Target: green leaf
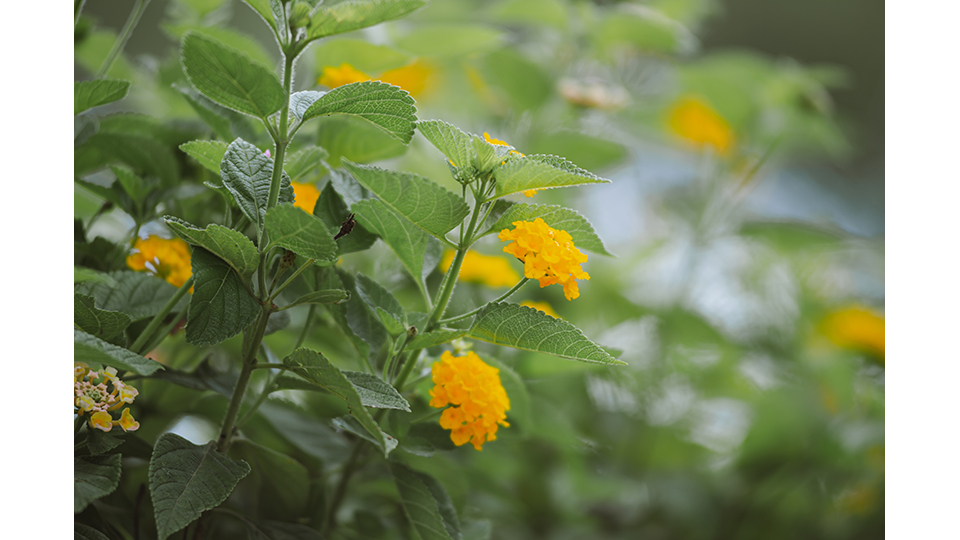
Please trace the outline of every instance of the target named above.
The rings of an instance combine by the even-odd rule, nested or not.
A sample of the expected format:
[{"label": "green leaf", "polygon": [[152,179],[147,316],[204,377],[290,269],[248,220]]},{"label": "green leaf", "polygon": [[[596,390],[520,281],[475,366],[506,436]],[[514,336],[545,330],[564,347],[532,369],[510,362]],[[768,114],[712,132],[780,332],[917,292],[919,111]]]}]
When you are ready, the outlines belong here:
[{"label": "green leaf", "polygon": [[394,337],[398,336],[406,331],[406,328],[402,321],[384,309],[378,306],[373,309],[381,323],[389,334]]},{"label": "green leaf", "polygon": [[[224,184],[231,193],[244,215],[256,225],[258,230],[262,230],[267,207],[274,166],[273,160],[264,155],[262,151],[254,145],[237,138],[228,146],[220,166],[220,171]],[[279,202],[292,202],[294,197],[293,189],[290,185],[289,175],[282,175]]]},{"label": "green leaf", "polygon": [[338,249],[332,233],[326,228],[322,221],[301,209],[290,204],[283,204],[270,209],[266,215],[266,227],[271,246],[280,246],[290,250],[299,255],[322,262],[333,263],[338,259]]},{"label": "green leaf", "polygon": [[[441,503],[435,496],[424,480],[425,475],[419,473],[400,463],[391,462],[390,467],[403,504],[404,511],[412,526],[422,540],[452,540],[460,537],[458,523],[455,529],[456,536],[451,536],[448,528],[453,528],[455,523],[444,519],[440,509],[442,504],[449,503],[449,497]],[[451,507],[445,513],[449,514]]]},{"label": "green leaf", "polygon": [[107,536],[93,528],[83,524],[74,522],[74,540],[110,540]]},{"label": "green leaf", "polygon": [[293,302],[280,309],[284,310],[301,305],[310,304],[337,304],[341,301],[349,297],[349,295],[346,291],[339,289],[333,289],[331,290],[323,290],[309,293],[300,297]]},{"label": "green leaf", "polygon": [[94,135],[99,131],[99,119],[91,114],[81,114],[74,117],[74,148],[81,146]]},{"label": "green leaf", "polygon": [[134,210],[141,205],[146,199],[149,193],[151,186],[147,183],[130,169],[121,165],[111,165],[110,168],[116,177],[116,184],[132,199]]},{"label": "green leaf", "polygon": [[479,63],[482,75],[494,94],[502,98],[502,107],[518,112],[538,110],[556,92],[554,79],[545,72],[538,63],[531,61],[511,47],[505,47],[492,52],[479,59]]},{"label": "green leaf", "polygon": [[395,388],[378,377],[368,373],[352,371],[342,371],[343,375],[352,383],[364,406],[383,409],[396,409],[411,412],[408,402],[399,394]]},{"label": "green leaf", "polygon": [[158,370],[164,369],[162,364],[134,353],[127,349],[113,345],[85,332],[75,329],[74,354],[74,361],[90,364],[101,364],[125,371],[131,371],[139,375],[149,376]]},{"label": "green leaf", "polygon": [[165,221],[172,231],[189,244],[204,248],[224,261],[246,281],[250,279],[257,268],[259,261],[259,252],[251,240],[239,232],[216,224],[210,224],[205,229],[201,229],[181,219],[171,216],[164,216]]},{"label": "green leaf", "polygon": [[[314,215],[322,220],[328,229],[338,231],[343,222],[351,213],[340,194],[336,191],[332,183],[328,183],[322,190],[314,209]],[[368,249],[376,241],[377,236],[371,233],[364,227],[358,223],[354,227],[350,233],[336,240],[340,253],[344,254]]]},{"label": "green leaf", "polygon": [[[283,11],[282,6],[278,0],[243,0],[261,16],[264,21],[279,38],[286,37],[286,24],[283,20]],[[277,25],[278,17],[281,23]],[[281,39],[281,43],[287,40]]]},{"label": "green leaf", "polygon": [[302,91],[291,94],[290,99],[289,108],[290,112],[295,119],[299,121],[312,104],[324,96],[327,92],[317,91]]},{"label": "green leaf", "polygon": [[130,87],[130,82],[126,81],[109,79],[99,79],[90,81],[74,82],[74,114],[76,115],[94,107],[117,101],[125,97]]},{"label": "green leaf", "polygon": [[96,309],[94,297],[79,294],[75,294],[74,309],[74,318],[75,326],[87,333],[108,341],[122,333],[132,321],[130,317],[120,312]]},{"label": "green leaf", "polygon": [[358,273],[356,276],[356,287],[358,295],[367,305],[371,310],[375,310],[377,307],[381,308],[399,321],[404,321],[405,318],[403,309],[393,295],[378,283],[364,275]]},{"label": "green leaf", "polygon": [[345,157],[355,162],[366,163],[393,158],[404,154],[408,147],[402,142],[371,123],[356,116],[334,115],[316,119],[318,136],[317,144],[330,152],[328,163],[333,167],[339,167],[341,158]]},{"label": "green leaf", "polygon": [[248,540],[324,540],[323,536],[315,530],[308,526],[297,523],[271,520],[259,520],[253,521],[246,519],[243,521],[247,528],[248,534]]},{"label": "green leaf", "polygon": [[371,199],[357,202],[351,208],[356,214],[357,221],[370,231],[380,236],[393,251],[401,262],[421,288],[425,287],[423,284],[424,274],[433,269],[427,264],[427,253],[431,243],[439,245],[439,242],[406,219],[398,215],[386,206],[381,200]]},{"label": "green leaf", "polygon": [[311,17],[306,38],[308,41],[328,36],[357,30],[402,17],[426,4],[426,0],[360,0],[352,1],[348,0],[331,6],[321,6]]},{"label": "green leaf", "polygon": [[529,351],[540,352],[589,363],[615,365],[627,365],[614,358],[600,347],[584,336],[581,331],[567,321],[554,318],[532,308],[508,303],[490,304],[478,313],[472,326],[467,333],[469,337],[491,343]]},{"label": "green leaf", "polygon": [[203,26],[186,24],[174,25],[165,23],[161,25],[177,42],[189,32],[208,38],[218,43],[236,50],[246,55],[253,61],[267,69],[271,69],[277,63],[260,44],[260,43],[248,36],[224,26]]},{"label": "green leaf", "polygon": [[74,173],[79,176],[96,171],[110,164],[121,163],[127,165],[139,174],[145,176],[154,175],[160,178],[165,186],[176,183],[179,173],[176,159],[169,147],[158,139],[140,134],[130,133],[106,132],[102,129],[74,151]]},{"label": "green leaf", "polygon": [[476,156],[473,140],[475,136],[464,132],[452,124],[438,120],[419,120],[416,127],[420,133],[457,167],[468,167],[473,163]]},{"label": "green leaf", "polygon": [[265,328],[264,335],[269,335],[285,328],[290,324],[291,320],[289,314],[285,312],[278,311],[271,314]]},{"label": "green leaf", "polygon": [[201,93],[210,99],[230,109],[260,118],[265,118],[278,110],[286,104],[286,93],[276,75],[241,52],[195,32],[190,32],[184,37],[182,46],[181,63],[189,81]]},{"label": "green leaf", "polygon": [[190,300],[185,330],[187,342],[196,345],[215,345],[243,331],[256,317],[260,309],[259,303],[248,291],[247,284],[228,263],[201,247],[194,247],[191,259],[193,274],[195,279],[194,290]]},{"label": "green leaf", "polygon": [[321,165],[321,162],[327,158],[328,154],[326,150],[315,146],[302,149],[287,156],[284,161],[284,169],[288,174],[294,183],[311,171]]},{"label": "green leaf", "polygon": [[373,437],[377,444],[386,457],[391,449],[388,445],[386,437],[364,406],[356,389],[350,381],[340,370],[319,353],[303,348],[299,348],[283,360],[283,364],[308,381],[317,385],[346,401],[348,410]]},{"label": "green leaf", "polygon": [[262,137],[259,132],[255,130],[248,116],[217,104],[189,86],[181,86],[174,84],[174,88],[179,91],[194,111],[213,131],[222,141],[230,141],[238,137],[248,140],[254,140],[259,141]]},{"label": "green leaf", "polygon": [[348,336],[354,336],[362,342],[354,341],[359,353],[366,357],[376,355],[380,349],[387,341],[386,331],[376,314],[371,309],[360,297],[357,291],[356,281],[353,276],[342,271],[338,271],[337,274],[345,289],[350,293],[350,297],[347,301],[340,304],[341,324]]},{"label": "green leaf", "polygon": [[111,493],[117,488],[121,474],[121,454],[111,454],[113,455],[82,456],[74,458],[74,508],[75,514],[85,509],[89,503]]},{"label": "green leaf", "polygon": [[250,467],[247,463],[230,459],[216,450],[216,444],[212,441],[203,446],[198,446],[175,434],[165,432],[156,443],[149,465],[149,489],[154,509],[159,539],[164,540],[173,533],[185,527],[199,517],[202,512],[218,506],[229,496],[236,484],[250,472]]},{"label": "green leaf", "polygon": [[230,453],[248,462],[254,474],[244,482],[246,486],[253,480],[261,513],[282,519],[295,520],[304,510],[309,496],[310,482],[309,472],[305,466],[289,456],[247,440],[237,440]]},{"label": "green leaf", "polygon": [[102,431],[98,429],[87,429],[86,449],[93,455],[101,454],[105,453],[122,444],[124,440]]},{"label": "green leaf", "polygon": [[108,275],[89,268],[74,266],[74,282],[75,284],[87,282],[100,283],[110,287],[114,287],[118,284],[113,278]]},{"label": "green leaf", "polygon": [[494,177],[497,181],[496,188],[496,198],[532,189],[542,189],[552,187],[562,187],[586,184],[610,182],[578,167],[570,162],[558,156],[531,155],[520,159],[511,160],[494,170]]},{"label": "green leaf", "polygon": [[[99,281],[85,281],[75,286],[75,292],[94,297],[101,310],[125,312],[134,321],[155,315],[178,290],[162,279],[144,272],[124,271],[111,272],[105,276],[114,283]],[[183,298],[172,311],[176,311],[186,305],[187,299]]]},{"label": "green leaf", "polygon": [[491,227],[485,234],[494,233],[513,227],[512,223],[518,221],[533,221],[537,218],[541,218],[552,228],[565,231],[570,234],[577,248],[592,251],[603,255],[612,256],[605,248],[602,241],[596,234],[592,226],[582,215],[571,209],[556,205],[515,204],[508,209]]},{"label": "green leaf", "polygon": [[228,147],[227,143],[219,141],[195,140],[180,145],[180,149],[192,157],[205,168],[219,175],[220,173],[220,166]]},{"label": "green leaf", "polygon": [[461,198],[428,179],[413,173],[390,171],[371,166],[358,165],[343,159],[344,165],[362,185],[377,195],[382,202],[420,228],[442,240],[446,240],[444,234],[461,224],[469,212],[469,207]]},{"label": "green leaf", "polygon": [[416,336],[407,344],[407,349],[413,350],[416,349],[427,348],[451,341],[465,336],[468,332],[461,330],[438,330],[436,331],[423,333]]},{"label": "green leaf", "polygon": [[416,121],[414,100],[404,89],[377,81],[366,81],[344,85],[330,91],[314,102],[303,114],[303,121],[320,116],[339,114],[356,116],[372,123],[393,137],[405,143],[409,143],[413,135]]}]

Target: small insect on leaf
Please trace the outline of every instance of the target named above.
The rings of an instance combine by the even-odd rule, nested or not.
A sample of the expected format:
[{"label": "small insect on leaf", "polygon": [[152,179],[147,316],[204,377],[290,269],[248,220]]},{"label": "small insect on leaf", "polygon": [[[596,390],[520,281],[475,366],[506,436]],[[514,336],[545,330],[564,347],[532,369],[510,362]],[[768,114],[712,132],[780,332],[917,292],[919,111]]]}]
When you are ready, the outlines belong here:
[{"label": "small insect on leaf", "polygon": [[355,214],[351,213],[342,223],[339,231],[334,237],[334,241],[350,233],[356,225]]}]

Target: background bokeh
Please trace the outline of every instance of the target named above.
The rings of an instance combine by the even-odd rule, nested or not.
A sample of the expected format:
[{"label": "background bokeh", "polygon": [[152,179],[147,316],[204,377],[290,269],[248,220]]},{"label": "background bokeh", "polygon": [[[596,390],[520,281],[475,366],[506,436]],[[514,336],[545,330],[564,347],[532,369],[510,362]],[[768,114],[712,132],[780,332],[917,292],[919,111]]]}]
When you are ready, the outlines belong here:
[{"label": "background bokeh", "polygon": [[[654,0],[639,2],[552,0],[437,0],[410,18],[315,43],[297,62],[297,89],[326,89],[355,72],[402,86],[416,97],[420,118],[435,118],[507,141],[523,153],[556,153],[614,182],[599,186],[544,191],[520,203],[563,204],[587,216],[616,258],[590,253],[580,298],[568,303],[558,290],[527,285],[514,299],[545,302],[602,346],[617,350],[630,367],[604,369],[528,352],[474,345],[475,351],[514,372],[512,425],[482,451],[439,451],[430,458],[405,455],[406,462],[437,477],[449,490],[472,538],[876,538],[884,533],[884,173],[883,2]],[[181,90],[188,86],[178,64],[178,38],[191,28],[209,33],[271,66],[278,57],[270,34],[251,9],[239,2],[212,0],[153,0],[111,75],[133,81],[129,97],[113,106],[115,126],[130,118],[154,128],[155,137],[176,163],[178,199],[163,210],[190,220],[208,211],[200,168],[177,150],[178,143],[211,135]],[[420,135],[406,148],[359,121],[330,117],[300,133],[330,151],[334,167],[341,157],[421,173],[455,190],[443,159]],[[250,438],[308,460],[334,462],[341,447],[318,436],[283,429],[291,415],[330,417],[323,407],[289,392],[270,399]],[[203,443],[222,412],[219,396],[195,397],[192,416],[166,417],[162,407],[188,395],[158,383],[151,394],[145,382],[138,402],[153,403],[153,410],[139,415],[146,440],[170,428]],[[75,36],[75,79],[90,78],[127,17],[126,6],[112,0],[88,0]],[[393,538],[395,527],[377,511],[387,504],[373,467],[343,509],[364,537]],[[343,265],[377,277],[404,302],[416,303],[415,292],[388,249],[378,243],[371,251],[347,255]],[[133,227],[130,217],[115,209],[99,217],[86,234],[121,244]],[[464,310],[505,291],[480,281],[457,287],[451,310]],[[158,354],[179,367],[199,364],[202,353],[177,338]],[[77,218],[89,220],[100,211],[101,201],[79,186],[74,199]],[[337,359],[343,337],[332,331],[311,336],[307,343]],[[250,122],[228,116],[233,131],[265,148],[268,138]],[[291,326],[266,338],[277,351],[296,338],[303,315],[293,314]],[[501,247],[492,236],[477,247],[482,254],[499,255]],[[229,357],[230,343],[209,362],[213,371]],[[149,222],[141,230],[166,234],[160,222]],[[322,169],[309,181],[325,184]]]}]

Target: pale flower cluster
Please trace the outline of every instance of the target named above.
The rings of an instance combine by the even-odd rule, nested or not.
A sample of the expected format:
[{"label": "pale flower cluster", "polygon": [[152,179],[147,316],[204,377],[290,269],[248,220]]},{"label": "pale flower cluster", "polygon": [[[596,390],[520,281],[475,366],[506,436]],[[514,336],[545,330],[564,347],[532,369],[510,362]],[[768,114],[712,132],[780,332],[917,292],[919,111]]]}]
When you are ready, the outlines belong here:
[{"label": "pale flower cluster", "polygon": [[124,431],[133,431],[139,428],[139,422],[136,421],[128,408],[122,410],[119,420],[115,420],[111,413],[133,402],[139,393],[137,389],[121,381],[117,376],[117,369],[110,367],[106,367],[99,371],[93,371],[84,363],[75,363],[75,413],[79,416],[87,415],[88,426],[108,432],[115,426],[119,425]]}]

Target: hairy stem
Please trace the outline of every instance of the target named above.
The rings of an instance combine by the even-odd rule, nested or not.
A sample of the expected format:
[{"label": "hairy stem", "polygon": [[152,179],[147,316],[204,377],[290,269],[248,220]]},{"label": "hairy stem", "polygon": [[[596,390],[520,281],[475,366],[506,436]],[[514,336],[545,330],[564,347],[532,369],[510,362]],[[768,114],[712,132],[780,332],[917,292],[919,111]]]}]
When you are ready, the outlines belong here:
[{"label": "hairy stem", "polygon": [[167,302],[154,317],[144,330],[130,347],[130,350],[138,354],[142,354],[148,350],[142,350],[159,326],[162,324],[163,320],[192,286],[195,278],[192,275]]},{"label": "hairy stem", "polygon": [[252,373],[256,365],[256,359],[272,309],[268,305],[263,307],[256,324],[252,338],[247,341],[243,354],[241,371],[226,413],[218,440],[218,450],[224,454],[230,445],[237,416]]},{"label": "hairy stem", "polygon": [[[111,69],[125,46],[133,30],[138,23],[150,0],[137,0],[132,11],[121,32],[95,76],[95,79],[103,78]],[[78,15],[80,10],[77,10]]]}]

